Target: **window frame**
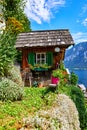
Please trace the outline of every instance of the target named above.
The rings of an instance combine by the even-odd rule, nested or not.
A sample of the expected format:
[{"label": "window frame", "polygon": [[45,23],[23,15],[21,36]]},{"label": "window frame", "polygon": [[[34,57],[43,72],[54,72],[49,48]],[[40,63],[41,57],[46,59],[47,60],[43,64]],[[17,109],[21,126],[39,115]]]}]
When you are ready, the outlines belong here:
[{"label": "window frame", "polygon": [[[39,52],[41,53],[36,53],[36,64],[45,64],[46,62],[46,53],[44,52]],[[44,58],[42,58],[42,54],[44,54]],[[38,55],[40,55],[40,58],[38,58]],[[44,63],[42,63],[42,60],[44,60]],[[40,62],[41,63],[38,63],[38,59]]]}]

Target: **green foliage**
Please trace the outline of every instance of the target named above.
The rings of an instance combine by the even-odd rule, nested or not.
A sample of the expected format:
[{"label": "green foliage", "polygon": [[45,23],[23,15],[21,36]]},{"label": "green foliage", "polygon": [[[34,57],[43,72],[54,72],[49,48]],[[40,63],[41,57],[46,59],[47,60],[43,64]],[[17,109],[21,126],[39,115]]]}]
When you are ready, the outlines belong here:
[{"label": "green foliage", "polygon": [[24,13],[17,19],[22,23],[24,30],[24,32],[28,32],[31,31],[30,21],[29,20],[25,14]]},{"label": "green foliage", "polygon": [[53,70],[52,75],[54,77],[60,78],[59,79],[59,84],[58,84],[61,88],[62,85],[66,85],[67,84],[69,79],[69,75],[67,73],[65,69],[55,69],[57,70]]},{"label": "green foliage", "polygon": [[[2,119],[2,124],[1,126],[2,130],[3,130],[5,126],[8,129],[6,130],[11,130],[11,124],[13,129],[14,127],[15,129],[15,125],[14,122],[21,121],[22,118],[23,120],[23,117],[26,117],[31,115],[32,114],[34,115],[36,111],[38,111],[40,109],[51,107],[52,103],[55,99],[56,97],[55,93],[52,93],[50,92],[43,96],[43,94],[47,91],[46,88],[32,88],[26,87],[24,88],[25,92],[24,90],[24,95],[22,100],[13,102],[9,101],[4,102],[0,101],[0,117],[1,117],[0,119]],[[13,125],[10,123],[13,122]]]},{"label": "green foliage", "polygon": [[[3,0],[3,6],[4,8],[3,7],[4,17],[5,17],[5,19],[7,21],[8,17],[13,17],[14,14],[16,16],[16,15],[19,15],[19,13],[22,11],[23,12],[23,7],[24,7],[24,4],[22,3],[22,0]],[[21,5],[21,8],[20,8]],[[23,5],[22,4],[23,4]]]},{"label": "green foliage", "polygon": [[81,90],[77,87],[71,87],[71,93],[70,94],[71,98],[74,102],[76,106],[79,113],[80,126],[82,130],[83,130],[87,129],[87,114],[85,104],[84,96]]},{"label": "green foliage", "polygon": [[13,17],[17,20],[20,21],[20,22],[23,26],[25,32],[30,31],[31,31],[30,24],[30,22],[27,17],[24,13],[25,1],[23,0],[3,0],[3,12],[5,20],[6,21],[7,21],[9,17]]},{"label": "green foliage", "polygon": [[64,72],[60,69],[56,69],[58,70],[53,70],[52,75],[53,77],[62,78],[63,77],[63,73],[61,72]]},{"label": "green foliage", "polygon": [[8,30],[6,31],[1,35],[0,36],[0,40],[1,38],[0,43],[0,76],[5,76],[3,75],[7,76],[8,68],[9,70],[10,66],[9,64],[11,64],[14,60],[15,54],[16,56],[16,51],[14,47],[14,43],[15,43],[16,36],[12,35],[11,31]]},{"label": "green foliage", "polygon": [[6,23],[7,27],[6,25],[6,31],[7,29],[12,31],[10,32],[13,33],[15,35],[20,34],[18,33],[23,32],[24,28],[23,29],[23,24],[15,18],[13,17],[8,17],[8,21],[7,19]]},{"label": "green foliage", "polygon": [[66,85],[58,86],[58,92],[61,93],[65,94],[66,95],[70,96],[71,88],[71,86],[67,84]]},{"label": "green foliage", "polygon": [[[25,15],[24,11],[25,3],[27,1],[23,0],[3,0],[2,2],[1,0],[2,6],[2,11],[4,19],[6,24],[6,28],[10,28],[7,26],[9,26],[11,21],[8,23],[6,22],[10,20],[8,19],[13,17],[14,19],[15,17],[15,21],[13,25],[11,24],[12,25],[11,30],[12,28],[11,32],[12,30],[15,35],[15,31],[13,30],[16,30],[17,34],[21,32],[22,31],[23,32],[27,32],[31,31],[30,22],[26,15]],[[17,52],[16,60],[19,61],[19,58],[21,53],[19,53]],[[14,28],[15,27],[17,28]],[[12,48],[13,50],[13,47]],[[21,56],[22,58],[22,55]]]},{"label": "green foliage", "polygon": [[71,84],[76,85],[78,81],[78,77],[73,71],[71,74],[70,80]]},{"label": "green foliage", "polygon": [[[10,31],[10,35],[7,31],[7,30],[5,32],[3,36],[2,37],[4,37],[4,42],[2,43],[3,45],[3,47],[5,43],[5,51],[7,51],[8,50],[8,52],[12,54],[13,53],[15,52],[12,50],[16,50],[13,48],[15,47],[11,45],[13,44],[14,46],[15,41],[14,43],[15,33],[16,35],[22,31],[23,33],[23,31],[26,32],[31,31],[30,22],[24,12],[25,2],[24,0],[1,0],[0,3],[2,7],[2,11],[3,17],[4,20],[6,25],[6,29],[11,30]],[[5,71],[6,70],[2,68],[6,68],[7,63],[7,61],[5,65],[3,62],[4,59],[5,59],[5,55],[3,55],[4,58],[1,58],[0,61],[0,66],[1,66],[0,68],[1,72],[0,70],[1,74],[0,75],[3,75]],[[5,42],[8,42],[10,40],[11,43],[9,47]],[[17,56],[16,59],[19,60],[19,55],[21,54],[17,53],[18,58]],[[10,54],[9,56],[9,64],[10,62]],[[13,19],[11,20],[8,19],[11,18],[9,19],[14,18],[14,22]],[[5,34],[7,32],[6,36],[5,38]],[[13,37],[12,35],[11,33],[13,33]],[[0,49],[1,47],[2,45],[0,45]],[[1,43],[2,41],[2,40],[0,41]],[[9,51],[10,50],[11,48],[11,51]],[[8,33],[8,37],[7,35]],[[7,50],[6,48],[7,46]],[[1,36],[0,38],[1,39]]]},{"label": "green foliage", "polygon": [[61,70],[65,70],[65,66],[63,61],[60,61],[60,68]]},{"label": "green foliage", "polygon": [[[34,111],[38,110],[42,107],[44,102],[42,98],[42,93],[44,90],[45,89],[35,88],[26,88],[25,91],[25,96],[24,94],[25,99],[23,101],[22,99],[22,104],[26,106],[29,110],[29,111],[33,111],[34,108]],[[32,108],[33,106],[33,110]]]},{"label": "green foliage", "polygon": [[2,78],[2,81],[0,83],[0,100],[4,101],[9,100],[13,101],[17,100],[21,100],[23,96],[23,88],[20,87],[15,83],[9,79],[5,78]]},{"label": "green foliage", "polygon": [[19,68],[13,65],[10,65],[10,69],[8,69],[7,78],[8,78],[14,82],[18,85],[20,86],[18,87],[23,87],[23,82],[21,77],[20,70]]},{"label": "green foliage", "polygon": [[53,88],[49,87],[48,89],[47,87],[43,93],[43,98],[46,105],[48,105],[48,107],[52,106],[52,104],[57,95],[55,94],[58,94],[58,90],[57,92],[58,86],[57,88]]},{"label": "green foliage", "polygon": [[69,80],[69,76],[65,68],[63,61],[61,61],[60,64],[59,68],[55,70],[53,70],[52,75],[54,77],[60,78],[59,79],[59,85],[58,83],[59,86],[66,85],[67,84]]},{"label": "green foliage", "polygon": [[16,60],[21,66],[22,62],[22,51],[17,50],[16,59]]},{"label": "green foliage", "polygon": [[29,64],[31,70],[47,70],[51,68],[52,67],[47,65],[49,64],[46,63],[44,64],[35,64],[33,65]]}]

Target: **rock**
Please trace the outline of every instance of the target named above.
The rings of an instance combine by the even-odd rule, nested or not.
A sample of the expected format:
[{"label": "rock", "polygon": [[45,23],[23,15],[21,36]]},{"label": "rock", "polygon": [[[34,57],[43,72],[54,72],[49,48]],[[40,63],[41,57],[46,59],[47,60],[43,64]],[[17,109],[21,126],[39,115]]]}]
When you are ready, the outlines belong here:
[{"label": "rock", "polygon": [[[81,130],[80,127],[79,119],[78,116],[78,112],[75,105],[71,99],[67,96],[63,94],[59,94],[55,101],[54,101],[53,105],[50,109],[45,111],[46,110],[42,110],[38,111],[34,117],[33,116],[31,117],[26,118],[22,119],[24,120],[24,126],[27,126],[28,129],[30,130],[34,130],[38,128],[40,128],[42,130]],[[20,130],[26,130],[25,127],[21,128]]]},{"label": "rock", "polygon": [[84,94],[86,91],[86,86],[85,88],[84,84],[78,84],[78,86],[83,92]]}]

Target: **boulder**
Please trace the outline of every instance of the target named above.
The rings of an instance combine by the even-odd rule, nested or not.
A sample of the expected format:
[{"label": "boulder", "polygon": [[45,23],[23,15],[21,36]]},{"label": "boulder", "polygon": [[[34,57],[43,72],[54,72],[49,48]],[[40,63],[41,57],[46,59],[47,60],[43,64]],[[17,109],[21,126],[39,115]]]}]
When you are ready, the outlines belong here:
[{"label": "boulder", "polygon": [[80,128],[80,124],[78,114],[78,112],[74,103],[69,97],[63,94],[58,94],[58,95],[52,106],[49,110],[39,110],[36,114],[35,116],[31,116],[27,118],[24,118],[23,121],[24,127],[23,127],[19,130],[27,130],[25,129],[33,130],[38,129],[38,128],[42,130],[81,130]]}]

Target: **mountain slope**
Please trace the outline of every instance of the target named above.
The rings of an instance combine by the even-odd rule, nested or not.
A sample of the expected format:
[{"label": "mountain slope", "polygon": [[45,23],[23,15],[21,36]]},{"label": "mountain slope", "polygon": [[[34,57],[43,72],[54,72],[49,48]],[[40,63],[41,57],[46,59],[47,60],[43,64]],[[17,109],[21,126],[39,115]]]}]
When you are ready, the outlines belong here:
[{"label": "mountain slope", "polygon": [[87,42],[81,42],[81,43],[74,45],[75,46],[71,48],[66,51],[65,58],[64,62],[66,67],[71,68],[87,68]]}]

